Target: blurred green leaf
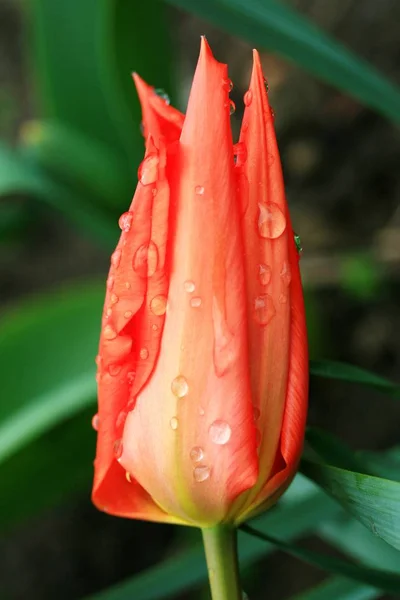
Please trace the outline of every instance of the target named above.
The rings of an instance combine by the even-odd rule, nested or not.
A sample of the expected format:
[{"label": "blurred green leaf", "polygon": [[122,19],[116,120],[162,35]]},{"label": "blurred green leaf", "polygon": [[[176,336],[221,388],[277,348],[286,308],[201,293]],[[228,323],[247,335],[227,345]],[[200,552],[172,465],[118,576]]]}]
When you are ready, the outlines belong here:
[{"label": "blurred green leaf", "polygon": [[301,463],[301,472],[323,488],[347,510],[375,534],[397,549],[400,550],[400,483],[394,481],[347,470],[334,466],[316,463],[304,458]]},{"label": "blurred green leaf", "polygon": [[397,446],[382,452],[372,452],[362,451],[357,453],[368,470],[368,472],[378,476],[400,482],[400,447]]},{"label": "blurred green leaf", "polygon": [[[86,489],[89,497],[93,469],[92,465],[95,454],[95,433],[90,425],[94,407],[81,411],[77,416],[62,422],[50,430],[42,433],[35,441],[23,447],[9,458],[0,462],[0,478],[2,490],[0,497],[0,530],[5,530],[27,518],[63,502]],[[93,395],[90,401],[88,396],[87,403],[96,402]],[[60,414],[60,419],[64,420],[64,415]],[[25,436],[24,441],[29,441]]]},{"label": "blurred green leaf", "polygon": [[342,259],[340,265],[341,286],[347,293],[354,297],[364,301],[372,300],[378,294],[382,286],[382,270],[379,265],[375,262],[373,257],[367,253],[355,253],[347,256]]},{"label": "blurred green leaf", "polygon": [[293,9],[275,0],[188,0],[165,0],[170,4],[199,16],[234,35],[238,36],[261,48],[275,51],[291,59],[321,79],[348,93],[370,107],[396,122],[400,122],[400,93],[398,89],[364,61],[356,56]]},{"label": "blurred green leaf", "polygon": [[35,73],[47,116],[70,125],[88,137],[100,140],[120,154],[126,170],[135,178],[137,165],[143,153],[143,141],[139,130],[140,116],[139,105],[130,75],[134,69],[153,84],[171,90],[170,69],[172,65],[162,4],[157,0],[143,2],[120,0],[68,0],[33,0],[30,4],[30,21],[35,51]]},{"label": "blurred green leaf", "polygon": [[376,589],[342,577],[337,576],[330,578],[313,588],[305,592],[291,597],[290,600],[370,600],[378,598],[382,595],[381,591]]},{"label": "blurred green leaf", "polygon": [[113,223],[108,213],[88,202],[86,198],[79,195],[54,181],[35,165],[26,157],[9,148],[0,142],[0,197],[18,194],[25,194],[36,198],[63,212],[81,228],[98,237],[111,249],[116,242],[119,233],[117,222]]},{"label": "blurred green leaf", "polygon": [[76,188],[79,194],[95,196],[95,200],[108,207],[120,206],[124,202],[128,205],[133,189],[131,178],[125,168],[125,164],[112,149],[101,142],[84,135],[69,125],[68,127],[59,122],[47,120],[26,122],[21,129],[20,138],[25,153],[51,175],[65,184]]},{"label": "blurred green leaf", "polygon": [[252,536],[274,545],[281,550],[318,568],[359,581],[392,593],[400,593],[400,574],[380,569],[375,569],[368,566],[359,565],[355,563],[317,552],[312,551],[298,546],[292,543],[287,543],[268,534],[263,533],[254,528],[247,525],[242,525],[241,530]]},{"label": "blurred green leaf", "polygon": [[[130,597],[139,600],[160,600],[173,597],[185,590],[193,588],[207,579],[207,572],[203,548],[199,545],[175,556],[147,570],[127,581],[121,583],[92,597],[92,600],[125,600]],[[278,506],[253,521],[259,529],[269,531],[280,536],[284,539],[290,539],[310,531],[320,523],[337,515],[340,509],[323,494],[302,477],[298,476]],[[243,568],[269,553],[273,552],[273,547],[266,547],[264,542],[245,535],[239,531],[239,547],[240,563]]]},{"label": "blurred green leaf", "polygon": [[0,323],[0,363],[2,367],[2,401],[0,405],[0,463],[51,428],[82,410],[93,403],[96,393],[94,357],[97,349],[104,286],[96,283],[77,288],[65,289],[20,306],[16,309],[3,314]]},{"label": "blurred green leaf", "polygon": [[400,398],[400,385],[394,383],[378,375],[354,365],[349,364],[336,361],[324,360],[310,360],[310,373],[313,375],[333,379],[337,379],[350,382],[357,383],[375,388],[396,398]]},{"label": "blurred green leaf", "polygon": [[318,428],[309,427],[306,432],[306,440],[310,448],[318,454],[322,459],[339,467],[354,471],[359,471],[363,473],[369,473],[368,468],[359,454],[354,452],[345,444],[340,440],[331,434]]}]

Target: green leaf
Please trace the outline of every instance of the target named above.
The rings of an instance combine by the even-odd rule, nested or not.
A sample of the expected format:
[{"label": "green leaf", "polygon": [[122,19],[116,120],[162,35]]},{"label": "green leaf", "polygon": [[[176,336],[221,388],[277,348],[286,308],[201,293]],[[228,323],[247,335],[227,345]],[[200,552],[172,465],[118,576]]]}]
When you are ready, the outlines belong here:
[{"label": "green leaf", "polygon": [[93,403],[96,393],[94,357],[97,349],[103,293],[103,285],[96,283],[75,288],[65,289],[23,305],[12,311],[3,314],[0,323],[0,362],[2,366],[2,401],[0,405],[0,462],[4,460],[54,426],[81,411]]},{"label": "green leaf", "polygon": [[315,587],[305,592],[291,597],[290,600],[370,600],[378,598],[382,595],[381,591],[371,587],[342,577],[337,576],[327,579]]},{"label": "green leaf", "polygon": [[301,472],[318,484],[342,505],[346,510],[357,518],[376,535],[399,550],[400,546],[400,483],[395,481],[385,479],[328,465],[319,464],[309,460],[304,459],[301,463]]},{"label": "green leaf", "polygon": [[318,428],[308,427],[306,433],[306,440],[310,448],[319,455],[322,459],[339,467],[354,471],[359,471],[363,473],[370,473],[367,465],[359,454],[354,452],[345,444],[340,440],[331,434]]},{"label": "green leaf", "polygon": [[232,34],[240,37],[259,47],[275,51],[291,59],[321,79],[348,93],[370,107],[396,122],[400,121],[400,114],[398,108],[400,104],[400,91],[364,61],[352,53],[294,10],[275,0],[195,0],[166,0],[171,4],[186,11],[191,12],[211,22]]},{"label": "green leaf", "polygon": [[120,0],[68,0],[34,0],[31,4],[31,21],[36,63],[36,76],[47,116],[71,126],[90,138],[99,139],[120,154],[127,172],[140,161],[143,151],[143,141],[139,130],[140,116],[139,105],[130,74],[135,69],[152,84],[170,89],[170,69],[169,48],[162,5],[156,0],[143,2]]},{"label": "green leaf", "polygon": [[80,227],[100,238],[111,248],[115,245],[118,233],[116,218],[114,224],[107,213],[89,202],[83,197],[63,186],[58,184],[45,174],[25,156],[14,151],[0,143],[0,196],[8,196],[18,194],[26,194],[46,203],[63,212]]},{"label": "green leaf", "polygon": [[[35,441],[25,446],[10,457],[0,462],[0,478],[2,489],[0,496],[0,530],[4,530],[46,509],[65,502],[72,496],[86,490],[89,497],[93,471],[92,464],[95,453],[95,433],[91,426],[91,417],[94,411],[92,407],[82,411],[78,415],[61,423],[50,430],[42,433]],[[95,396],[90,399],[94,405]],[[24,442],[29,441],[25,436]],[[64,415],[58,415],[63,419]]]},{"label": "green leaf", "polygon": [[374,569],[368,566],[363,566],[331,556],[309,550],[298,546],[292,543],[288,543],[269,535],[258,531],[254,528],[247,525],[242,525],[241,530],[252,536],[274,545],[281,550],[314,566],[332,573],[338,574],[381,589],[391,593],[400,593],[400,574],[398,573],[378,569]]},{"label": "green leaf", "polygon": [[396,398],[400,398],[400,385],[394,383],[378,375],[354,365],[335,361],[325,360],[312,360],[310,363],[310,373],[316,376],[347,381],[373,387]]},{"label": "green leaf", "polygon": [[[173,597],[184,590],[191,589],[207,579],[207,573],[203,548],[199,545],[175,556],[145,571],[131,579],[93,596],[90,600],[125,600],[130,597],[139,600],[160,600]],[[258,528],[278,534],[284,539],[290,539],[309,531],[324,521],[338,514],[339,508],[319,491],[302,477],[298,476],[279,505],[254,521]],[[243,534],[239,530],[239,543],[240,565],[244,567],[273,551],[272,547],[266,548],[264,543]]]}]

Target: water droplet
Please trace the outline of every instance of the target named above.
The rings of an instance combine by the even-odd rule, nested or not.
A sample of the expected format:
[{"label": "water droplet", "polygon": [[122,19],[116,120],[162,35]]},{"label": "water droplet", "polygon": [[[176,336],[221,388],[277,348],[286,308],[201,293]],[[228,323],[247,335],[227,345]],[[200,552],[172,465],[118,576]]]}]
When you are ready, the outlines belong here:
[{"label": "water droplet", "polygon": [[268,79],[264,78],[264,84],[267,94],[269,90],[269,85],[267,80]]},{"label": "water droplet", "polygon": [[261,325],[267,325],[271,321],[274,316],[276,312],[274,304],[271,296],[267,294],[256,296],[254,303],[254,317],[257,323]]},{"label": "water droplet", "polygon": [[275,119],[275,112],[273,108],[271,107],[270,106],[270,111],[271,117],[274,122]]},{"label": "water droplet", "polygon": [[135,372],[133,371],[131,371],[127,373],[127,380],[129,385],[132,385],[134,381],[135,377]]},{"label": "water droplet", "polygon": [[143,278],[150,277],[154,274],[157,268],[158,262],[158,251],[157,247],[151,240],[148,245],[146,244],[140,246],[136,252],[133,261],[133,269],[137,272],[139,276]]},{"label": "water droplet", "polygon": [[140,128],[140,132],[145,138],[145,129],[143,121],[140,123],[139,130]]},{"label": "water droplet", "polygon": [[229,113],[231,117],[235,112],[236,108],[236,106],[233,100],[229,100]]},{"label": "water droplet", "polygon": [[110,301],[112,305],[114,305],[118,303],[119,299],[119,297],[115,294],[113,293],[111,296]]},{"label": "water droplet", "polygon": [[258,407],[254,407],[253,410],[254,421],[258,421],[261,415],[260,409]]},{"label": "water droplet", "polygon": [[157,331],[158,330],[158,326],[155,324],[152,325],[152,330],[155,331]]},{"label": "water droplet", "polygon": [[118,460],[121,458],[123,451],[123,444],[121,439],[117,439],[114,443],[114,455],[117,460]]},{"label": "water droplet", "polygon": [[303,251],[301,239],[299,235],[295,233],[294,234],[294,240],[296,247],[297,252],[300,258],[301,254],[302,256]]},{"label": "water droplet", "polygon": [[201,298],[199,297],[193,297],[192,299],[191,297],[190,303],[192,307],[197,308],[201,306],[202,302]]},{"label": "water droplet", "polygon": [[116,338],[117,337],[117,333],[116,332],[111,325],[107,324],[104,328],[103,331],[103,335],[106,340],[112,340]]},{"label": "water droplet", "polygon": [[111,264],[116,268],[119,266],[121,258],[122,253],[121,250],[117,249],[111,256]]},{"label": "water droplet", "polygon": [[233,146],[234,160],[236,167],[240,167],[241,166],[246,162],[247,158],[247,150],[246,146],[244,142],[239,142]]},{"label": "water droplet", "polygon": [[225,445],[230,440],[232,432],[231,428],[228,423],[222,420],[215,420],[211,425],[209,429],[209,435],[212,442],[219,445]]},{"label": "water droplet", "polygon": [[172,381],[171,386],[172,393],[178,398],[182,398],[188,394],[189,388],[187,381],[185,377],[181,375],[179,375]]},{"label": "water droplet", "polygon": [[117,429],[121,427],[125,422],[127,416],[127,412],[125,411],[120,411],[117,417],[116,422],[116,427]]},{"label": "water droplet", "polygon": [[107,279],[107,284],[106,282],[107,288],[108,290],[112,290],[112,289],[114,285],[114,278],[111,274]]},{"label": "water droplet", "polygon": [[129,482],[127,483],[132,483],[131,476],[129,472],[127,470],[125,474],[126,480]]},{"label": "water droplet", "polygon": [[133,312],[129,310],[124,312],[124,317],[127,319],[131,318],[133,314]]},{"label": "water droplet", "polygon": [[192,448],[190,452],[190,457],[193,462],[199,462],[203,459],[204,455],[204,452],[202,448],[198,446],[196,446]]},{"label": "water droplet", "polygon": [[223,80],[223,89],[224,89],[229,92],[228,93],[232,91],[233,87],[233,82],[229,78]]},{"label": "water droplet", "polygon": [[149,354],[148,349],[146,348],[141,348],[139,354],[139,355],[142,360],[146,360],[148,358]]},{"label": "water droplet", "polygon": [[258,227],[261,237],[271,239],[276,239],[283,233],[286,227],[286,219],[283,213],[277,204],[272,202],[266,203],[258,203],[259,208]]},{"label": "water droplet", "polygon": [[203,482],[210,478],[210,468],[204,465],[202,466],[198,466],[194,468],[193,473],[194,480],[197,482]]},{"label": "water droplet", "polygon": [[110,308],[109,307],[106,311],[106,318],[109,319],[111,317],[112,313],[112,309]]},{"label": "water droplet", "polygon": [[124,213],[120,216],[118,223],[120,228],[123,232],[129,232],[131,228],[133,217],[133,213],[129,211]]},{"label": "water droplet", "polygon": [[186,292],[191,293],[195,291],[195,283],[192,281],[188,280],[184,282],[184,288]]},{"label": "water droplet", "polygon": [[118,375],[120,372],[122,368],[123,367],[119,364],[117,364],[113,363],[115,364],[110,364],[108,368],[108,373],[109,371],[110,376],[114,377]]},{"label": "water droplet", "polygon": [[195,193],[198,195],[203,195],[205,190],[203,186],[199,185],[198,184],[195,188]]},{"label": "water droplet", "polygon": [[154,153],[150,153],[144,159],[139,167],[138,172],[138,178],[141,184],[145,186],[155,183],[158,177],[158,173],[159,159],[158,155]]},{"label": "water droplet", "polygon": [[281,293],[279,296],[279,302],[280,304],[284,304],[287,303],[288,299],[288,295],[284,293]]},{"label": "water droplet", "polygon": [[283,264],[282,269],[280,275],[282,282],[287,288],[290,284],[291,280],[291,272],[289,264],[285,261]]},{"label": "water droplet", "polygon": [[253,96],[253,94],[251,90],[249,89],[244,95],[244,103],[246,106],[250,106],[252,102]]},{"label": "water droplet", "polygon": [[150,305],[150,309],[154,315],[159,316],[161,316],[165,314],[167,307],[167,300],[166,296],[162,295],[157,295],[151,300]]},{"label": "water droplet", "polygon": [[204,416],[205,415],[205,411],[201,406],[199,409],[199,414],[200,416]]},{"label": "water droplet", "polygon": [[98,432],[99,426],[100,421],[99,416],[97,412],[92,418],[92,419],[91,423],[94,430]]},{"label": "water droplet", "polygon": [[154,93],[163,100],[164,100],[165,104],[170,105],[170,99],[168,95],[163,88],[157,88],[155,90],[154,88]]},{"label": "water droplet", "polygon": [[95,358],[95,363],[97,366],[101,366],[100,365],[102,361],[102,358],[100,354],[98,354]]},{"label": "water droplet", "polygon": [[176,430],[177,430],[179,423],[177,418],[176,417],[172,417],[170,421],[170,425],[171,429]]},{"label": "water droplet", "polygon": [[259,264],[259,269],[258,274],[261,285],[266,286],[270,283],[271,279],[271,268],[267,265],[263,263]]}]

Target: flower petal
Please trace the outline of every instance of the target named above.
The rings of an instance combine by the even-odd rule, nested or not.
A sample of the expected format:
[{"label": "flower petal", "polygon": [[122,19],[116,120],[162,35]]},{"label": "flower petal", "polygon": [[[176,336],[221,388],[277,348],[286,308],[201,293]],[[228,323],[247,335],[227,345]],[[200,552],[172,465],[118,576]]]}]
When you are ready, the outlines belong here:
[{"label": "flower petal", "polygon": [[176,156],[168,158],[174,162],[174,168],[167,167],[171,174],[170,257],[170,281],[167,313],[158,361],[150,380],[138,395],[136,407],[128,416],[124,432],[122,463],[167,512],[187,521],[210,524],[223,520],[233,499],[253,485],[257,477],[257,457],[248,372],[242,244],[236,198],[226,66],[215,61],[204,38],[194,79],[187,113]]}]

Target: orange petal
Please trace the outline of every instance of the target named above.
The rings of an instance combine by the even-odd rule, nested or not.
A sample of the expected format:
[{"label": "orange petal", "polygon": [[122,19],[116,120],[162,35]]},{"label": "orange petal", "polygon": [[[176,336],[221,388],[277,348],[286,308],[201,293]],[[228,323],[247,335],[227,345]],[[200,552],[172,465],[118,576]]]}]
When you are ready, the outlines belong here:
[{"label": "orange petal", "polygon": [[232,500],[255,483],[257,476],[257,459],[248,370],[243,262],[243,252],[237,204],[230,122],[226,66],[216,62],[204,38],[194,79],[186,117],[174,162],[171,184],[170,245],[167,254],[170,276],[167,312],[158,360],[151,378],[138,395],[135,408],[128,416],[124,432],[121,462],[168,513],[189,522],[211,524],[224,520]]},{"label": "orange petal", "polygon": [[142,108],[143,124],[143,134],[146,140],[150,135],[156,146],[159,147],[159,137],[165,138],[166,143],[171,143],[178,140],[180,136],[184,119],[184,115],[167,103],[160,97],[156,94],[154,88],[148,85],[136,72],[132,74]]}]

